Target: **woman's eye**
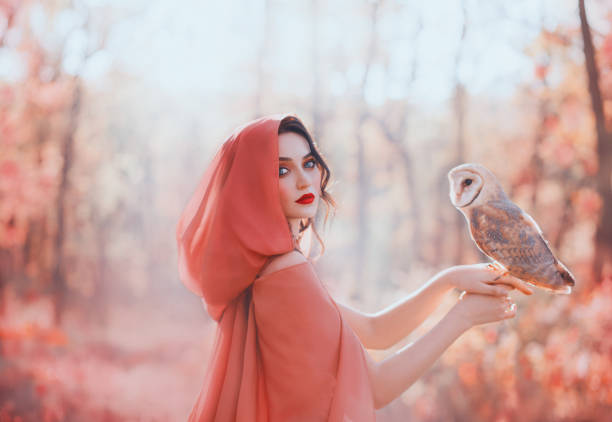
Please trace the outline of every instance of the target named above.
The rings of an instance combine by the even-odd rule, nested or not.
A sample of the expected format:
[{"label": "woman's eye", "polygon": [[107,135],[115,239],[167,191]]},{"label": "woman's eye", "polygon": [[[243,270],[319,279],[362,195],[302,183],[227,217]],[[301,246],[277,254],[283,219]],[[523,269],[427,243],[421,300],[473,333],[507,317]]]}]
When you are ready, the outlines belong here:
[{"label": "woman's eye", "polygon": [[287,173],[282,173],[282,170],[286,170],[289,171],[284,167],[280,167],[279,170],[279,176],[281,176],[285,174]]},{"label": "woman's eye", "polygon": [[310,160],[305,163],[309,164],[307,163],[311,163],[314,165],[309,168],[311,168],[316,167],[316,163],[315,160]]}]

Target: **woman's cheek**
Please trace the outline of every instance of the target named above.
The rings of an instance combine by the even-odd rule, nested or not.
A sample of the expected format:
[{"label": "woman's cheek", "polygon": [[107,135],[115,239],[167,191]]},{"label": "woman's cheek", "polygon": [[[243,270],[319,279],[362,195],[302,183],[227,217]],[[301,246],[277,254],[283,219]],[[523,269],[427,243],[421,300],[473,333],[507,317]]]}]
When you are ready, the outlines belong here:
[{"label": "woman's cheek", "polygon": [[287,189],[281,182],[279,185],[279,190],[281,202],[285,207],[287,205],[289,200],[288,198],[289,194]]},{"label": "woman's cheek", "polygon": [[314,187],[318,190],[318,196],[320,196],[321,192],[321,184],[322,176],[320,170],[319,172],[314,183]]}]

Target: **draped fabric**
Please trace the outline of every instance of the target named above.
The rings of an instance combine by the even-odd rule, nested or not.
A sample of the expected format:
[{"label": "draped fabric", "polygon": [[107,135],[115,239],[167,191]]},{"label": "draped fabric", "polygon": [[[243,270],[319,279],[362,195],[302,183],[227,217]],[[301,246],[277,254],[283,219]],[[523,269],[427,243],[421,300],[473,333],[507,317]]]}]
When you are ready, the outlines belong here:
[{"label": "draped fabric", "polygon": [[343,422],[375,421],[374,406],[364,350],[359,339],[350,327],[341,317],[339,309],[317,276],[311,263],[307,261],[263,276],[255,280],[252,290],[252,313],[255,321],[265,386],[268,400],[269,421],[322,421]]},{"label": "draped fabric", "polygon": [[189,422],[214,421],[374,421],[374,410],[363,347],[318,279],[309,261],[256,278],[269,257],[291,251],[294,247],[290,230],[281,206],[278,188],[278,128],[282,119],[294,114],[278,114],[257,119],[235,129],[217,151],[180,217],[176,230],[179,277],[189,290],[200,297],[207,312],[217,324],[216,336],[201,390],[189,416]]}]

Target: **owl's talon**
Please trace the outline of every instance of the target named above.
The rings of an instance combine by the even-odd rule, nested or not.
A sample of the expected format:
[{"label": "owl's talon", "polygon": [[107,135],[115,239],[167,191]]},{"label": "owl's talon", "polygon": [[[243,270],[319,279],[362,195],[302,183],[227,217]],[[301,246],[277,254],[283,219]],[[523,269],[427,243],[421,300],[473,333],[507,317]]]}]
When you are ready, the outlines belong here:
[{"label": "owl's talon", "polygon": [[496,263],[488,263],[487,266],[491,269],[496,272],[500,272],[500,271],[504,272],[508,271],[500,265]]},{"label": "owl's talon", "polygon": [[507,272],[505,272],[502,274],[501,274],[492,280],[493,281],[495,281],[509,274],[509,272],[505,271]]},{"label": "owl's talon", "polygon": [[509,272],[507,269],[496,263],[489,263],[487,266],[496,273],[503,272],[491,281],[495,281],[509,274]]}]

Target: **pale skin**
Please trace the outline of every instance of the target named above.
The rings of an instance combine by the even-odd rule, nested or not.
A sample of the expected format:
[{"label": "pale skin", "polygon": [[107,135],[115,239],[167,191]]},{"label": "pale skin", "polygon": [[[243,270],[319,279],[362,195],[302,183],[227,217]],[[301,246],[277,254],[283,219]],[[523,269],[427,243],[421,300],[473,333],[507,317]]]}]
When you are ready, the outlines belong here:
[{"label": "pale skin", "polygon": [[[429,369],[449,346],[462,334],[473,326],[495,322],[515,317],[516,308],[508,294],[513,288],[527,295],[534,293],[526,283],[519,279],[504,273],[486,263],[453,266],[437,273],[420,288],[406,297],[375,313],[365,313],[336,301],[343,318],[347,321],[366,349],[387,349],[406,337],[423,322],[438,306],[446,294],[456,288],[463,292],[455,305],[432,329],[416,341],[404,347],[378,363],[366,352],[366,358],[375,407],[382,408],[403,393]],[[279,192],[282,207],[293,234],[297,237],[300,220],[314,216],[320,201],[321,170],[310,154],[309,143],[301,136],[294,133],[284,133],[279,136]],[[271,258],[261,272],[262,275],[304,262],[307,258],[297,250]],[[304,205],[294,202],[305,193],[312,193],[316,197],[311,204]]]}]

